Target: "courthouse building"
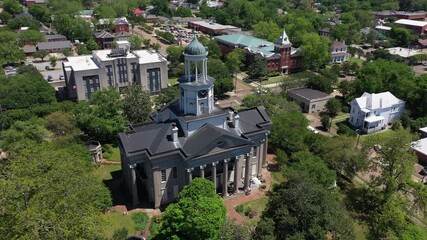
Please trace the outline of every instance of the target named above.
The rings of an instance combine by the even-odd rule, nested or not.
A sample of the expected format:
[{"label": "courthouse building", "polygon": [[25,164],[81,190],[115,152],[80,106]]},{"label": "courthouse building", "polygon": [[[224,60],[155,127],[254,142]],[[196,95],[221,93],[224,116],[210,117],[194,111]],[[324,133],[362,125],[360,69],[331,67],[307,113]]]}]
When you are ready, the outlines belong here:
[{"label": "courthouse building", "polygon": [[180,190],[194,178],[199,177],[211,180],[217,189],[218,194],[224,196],[241,191],[249,191],[262,175],[262,167],[266,162],[268,136],[271,123],[270,118],[262,107],[251,108],[238,112],[231,108],[225,109],[220,108],[214,104],[214,85],[215,79],[208,75],[207,51],[195,36],[192,41],[185,49],[185,74],[179,80],[180,97],[158,110],[152,118],[152,122],[131,126],[130,131],[119,134],[119,146],[121,154],[122,171],[126,188],[134,206],[138,206],[141,202],[150,202],[154,208],[175,201]]}]

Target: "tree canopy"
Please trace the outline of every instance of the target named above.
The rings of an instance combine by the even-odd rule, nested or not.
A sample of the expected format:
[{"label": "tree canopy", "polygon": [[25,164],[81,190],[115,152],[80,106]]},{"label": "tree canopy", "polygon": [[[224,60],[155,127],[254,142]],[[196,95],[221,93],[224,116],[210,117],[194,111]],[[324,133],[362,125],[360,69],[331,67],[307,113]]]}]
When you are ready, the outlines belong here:
[{"label": "tree canopy", "polygon": [[122,99],[124,114],[127,117],[128,121],[134,124],[139,123],[144,123],[148,121],[152,110],[151,105],[152,105],[150,97],[149,92],[142,87],[142,86],[137,84],[133,84],[126,87],[123,92],[123,101]]},{"label": "tree canopy", "polygon": [[168,206],[162,218],[161,239],[218,239],[220,228],[224,224],[226,217],[226,209],[223,201],[217,194],[212,182],[206,179],[200,178],[194,178],[180,193],[178,202]]}]

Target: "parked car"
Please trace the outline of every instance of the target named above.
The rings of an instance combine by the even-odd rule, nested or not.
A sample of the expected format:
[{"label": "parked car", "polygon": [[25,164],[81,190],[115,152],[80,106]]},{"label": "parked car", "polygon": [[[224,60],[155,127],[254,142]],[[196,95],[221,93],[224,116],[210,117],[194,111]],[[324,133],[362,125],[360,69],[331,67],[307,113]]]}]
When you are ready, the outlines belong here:
[{"label": "parked car", "polygon": [[316,134],[320,133],[319,132],[319,131],[315,129],[315,128],[311,126],[307,126],[307,130],[308,129],[312,132]]},{"label": "parked car", "polygon": [[49,66],[45,66],[45,70],[53,70],[55,69]]},{"label": "parked car", "polygon": [[47,81],[51,82],[55,80],[53,78],[50,74],[49,76],[48,74]]},{"label": "parked car", "polygon": [[420,170],[419,174],[423,176],[427,176],[427,166],[426,166]]},{"label": "parked car", "polygon": [[65,80],[65,78],[63,74],[60,74],[59,79],[60,80]]}]

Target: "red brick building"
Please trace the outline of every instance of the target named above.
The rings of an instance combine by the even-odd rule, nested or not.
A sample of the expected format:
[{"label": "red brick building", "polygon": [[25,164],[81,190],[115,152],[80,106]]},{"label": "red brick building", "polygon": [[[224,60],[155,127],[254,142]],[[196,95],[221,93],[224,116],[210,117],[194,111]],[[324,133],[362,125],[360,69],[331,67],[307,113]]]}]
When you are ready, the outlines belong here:
[{"label": "red brick building", "polygon": [[399,19],[418,20],[424,21],[427,17],[427,13],[426,11],[412,12],[399,11],[395,11],[385,10],[387,11],[375,12],[374,13],[376,17],[376,18],[384,20],[392,18]]},{"label": "red brick building", "polygon": [[277,72],[285,74],[298,71],[302,68],[302,57],[298,48],[293,48],[285,31],[282,34],[276,43],[273,43],[266,40],[243,34],[236,34],[219,36],[215,38],[219,45],[221,52],[225,56],[234,49],[239,48],[245,49],[246,53],[246,65],[250,65],[258,54],[267,60],[267,66],[270,72]]},{"label": "red brick building", "polygon": [[395,24],[402,27],[412,30],[414,33],[422,35],[423,34],[427,31],[427,22],[425,21],[421,21],[402,19],[398,19],[400,20],[395,21]]},{"label": "red brick building", "polygon": [[131,28],[131,26],[127,19],[124,17],[120,17],[122,18],[117,18],[115,21],[115,31],[116,33],[121,32],[130,32]]}]

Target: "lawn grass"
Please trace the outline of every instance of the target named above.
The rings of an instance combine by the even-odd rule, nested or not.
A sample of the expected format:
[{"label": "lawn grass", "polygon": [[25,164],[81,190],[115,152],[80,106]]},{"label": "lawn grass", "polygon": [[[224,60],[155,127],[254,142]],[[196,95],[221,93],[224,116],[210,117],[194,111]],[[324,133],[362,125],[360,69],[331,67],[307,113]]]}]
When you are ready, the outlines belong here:
[{"label": "lawn grass", "polygon": [[97,167],[94,172],[94,174],[103,180],[108,180],[112,179],[111,172],[117,171],[121,169],[121,165],[119,164],[105,164],[97,166]]},{"label": "lawn grass", "polygon": [[135,223],[132,219],[132,215],[123,215],[122,213],[118,212],[112,212],[104,215],[108,223],[109,228],[108,226],[105,230],[105,235],[104,235],[107,239],[111,239],[115,231],[120,229],[124,227],[128,230],[128,236],[131,236],[138,232],[135,229]]},{"label": "lawn grass", "polygon": [[[247,202],[241,205],[246,209],[241,213],[238,214],[241,214],[245,221],[245,222],[249,227],[254,228],[256,227],[256,225],[260,219],[262,213],[266,207],[268,202],[268,198],[266,197],[262,197],[262,198],[248,202]],[[248,208],[252,209],[256,214],[255,215],[251,220],[248,216],[245,216],[245,212]]]},{"label": "lawn grass", "polygon": [[350,58],[349,62],[351,63],[356,62],[360,66],[366,61],[358,58],[351,57],[353,58]]},{"label": "lawn grass", "polygon": [[173,86],[178,84],[178,78],[169,78],[168,83],[168,85]]},{"label": "lawn grass", "polygon": [[114,147],[112,151],[112,153],[109,160],[114,161],[121,162],[120,151],[118,147]]},{"label": "lawn grass", "polygon": [[354,223],[354,227],[355,239],[358,240],[365,240],[366,238],[367,226],[362,222],[355,220]]},{"label": "lawn grass", "polygon": [[270,84],[279,83],[283,81],[284,77],[282,76],[274,76],[276,77],[271,77],[267,80],[263,81],[259,81],[260,84],[262,85],[266,85]]},{"label": "lawn grass", "polygon": [[273,181],[273,183],[278,184],[282,183],[282,181],[283,183],[285,179],[282,172],[280,171],[276,172],[271,172],[271,176]]},{"label": "lawn grass", "polygon": [[157,223],[159,222],[155,221],[155,218],[153,218],[151,219],[150,232],[150,237],[149,235],[148,240],[152,239],[153,238],[158,234],[159,234],[161,225],[161,223]]}]

